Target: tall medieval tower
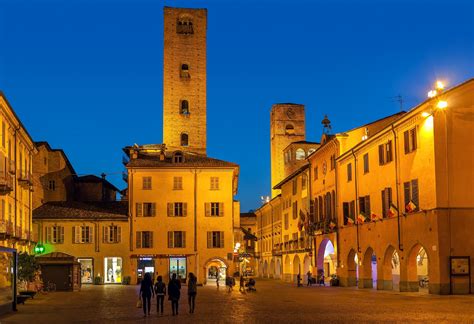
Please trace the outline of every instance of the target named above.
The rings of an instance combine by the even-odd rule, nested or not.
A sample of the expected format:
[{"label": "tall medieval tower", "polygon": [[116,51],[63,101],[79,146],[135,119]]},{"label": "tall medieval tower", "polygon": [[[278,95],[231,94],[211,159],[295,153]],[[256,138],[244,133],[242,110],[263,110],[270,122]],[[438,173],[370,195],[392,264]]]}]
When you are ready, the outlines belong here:
[{"label": "tall medieval tower", "polygon": [[284,103],[286,104],[276,104],[272,106],[271,113],[271,123],[270,127],[271,135],[271,176],[272,198],[279,194],[281,190],[274,190],[273,187],[285,178],[284,169],[284,157],[283,150],[291,143],[305,140],[305,112],[304,105]]},{"label": "tall medieval tower", "polygon": [[206,49],[207,9],[189,9],[164,7],[164,61],[163,96],[163,141],[170,150],[180,150],[206,154]]}]

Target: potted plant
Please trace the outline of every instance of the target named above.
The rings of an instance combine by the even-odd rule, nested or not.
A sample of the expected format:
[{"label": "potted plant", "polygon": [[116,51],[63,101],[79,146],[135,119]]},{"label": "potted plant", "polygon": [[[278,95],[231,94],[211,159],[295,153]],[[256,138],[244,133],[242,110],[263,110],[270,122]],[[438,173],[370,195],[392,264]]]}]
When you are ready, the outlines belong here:
[{"label": "potted plant", "polygon": [[332,274],[331,277],[330,282],[330,286],[339,286],[339,279],[336,274]]},{"label": "potted plant", "polygon": [[100,285],[102,282],[102,280],[100,276],[96,276],[95,278],[94,276],[94,285]]}]

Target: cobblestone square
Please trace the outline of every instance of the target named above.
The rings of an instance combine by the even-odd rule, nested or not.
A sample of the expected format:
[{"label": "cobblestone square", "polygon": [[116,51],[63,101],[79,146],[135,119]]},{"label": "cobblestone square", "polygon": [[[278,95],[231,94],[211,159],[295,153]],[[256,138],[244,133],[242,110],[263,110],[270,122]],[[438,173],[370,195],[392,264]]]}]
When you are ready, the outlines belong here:
[{"label": "cobblestone square", "polygon": [[215,286],[200,287],[198,291],[195,314],[189,314],[186,297],[186,286],[182,290],[182,297],[180,301],[180,315],[172,317],[169,302],[165,302],[165,312],[163,316],[156,315],[156,299],[152,300],[152,315],[144,319],[142,310],[135,308],[139,286],[84,286],[80,292],[71,293],[59,292],[42,295],[19,306],[17,313],[3,316],[0,323],[61,323],[80,322],[99,323],[112,322],[135,323],[169,322],[176,323],[280,323],[325,322],[420,322],[439,323],[443,322],[470,323],[474,322],[474,296],[443,296],[413,293],[402,293],[352,288],[326,287],[305,287],[298,288],[288,283],[270,280],[257,280],[257,292],[244,294],[239,292],[238,284],[230,294],[223,285],[217,290]]}]

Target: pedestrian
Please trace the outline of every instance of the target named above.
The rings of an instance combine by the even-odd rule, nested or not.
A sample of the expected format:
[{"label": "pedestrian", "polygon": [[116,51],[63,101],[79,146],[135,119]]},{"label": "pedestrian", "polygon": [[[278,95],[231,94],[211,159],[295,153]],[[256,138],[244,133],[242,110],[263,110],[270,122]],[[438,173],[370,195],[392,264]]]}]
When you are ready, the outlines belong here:
[{"label": "pedestrian", "polygon": [[310,271],[308,271],[307,274],[307,286],[311,286],[312,284],[312,275]]},{"label": "pedestrian", "polygon": [[151,307],[151,299],[153,295],[154,297],[153,287],[150,273],[146,273],[143,280],[142,280],[140,288],[140,295],[142,299],[142,305],[144,313],[144,316],[150,315]]},{"label": "pedestrian", "polygon": [[190,313],[194,313],[195,305],[195,300],[197,293],[197,277],[191,272],[190,274],[189,272],[188,292],[188,297],[189,311]]},{"label": "pedestrian", "polygon": [[168,286],[168,298],[171,302],[172,310],[172,315],[178,315],[178,307],[179,303],[180,295],[181,284],[177,277],[175,273],[173,273],[172,278],[169,283]]},{"label": "pedestrian", "polygon": [[302,286],[301,281],[301,276],[299,272],[297,275],[297,287],[298,287]]},{"label": "pedestrian", "polygon": [[216,284],[218,290],[219,288],[219,271],[217,271],[216,274]]},{"label": "pedestrian", "polygon": [[163,284],[162,277],[163,276],[157,276],[157,282],[155,283],[154,290],[157,297],[157,314],[159,314],[163,315],[164,303],[164,298],[166,294],[166,286],[164,282]]},{"label": "pedestrian", "polygon": [[245,280],[242,274],[240,277],[239,288],[239,292],[243,292],[241,291],[245,292]]}]

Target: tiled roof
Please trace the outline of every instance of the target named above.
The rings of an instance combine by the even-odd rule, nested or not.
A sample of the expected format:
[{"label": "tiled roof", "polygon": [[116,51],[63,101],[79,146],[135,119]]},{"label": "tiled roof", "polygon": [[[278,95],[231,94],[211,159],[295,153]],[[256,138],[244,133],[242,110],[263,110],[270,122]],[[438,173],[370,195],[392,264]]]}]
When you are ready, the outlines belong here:
[{"label": "tiled roof", "polygon": [[69,220],[78,219],[111,219],[124,220],[128,219],[128,202],[124,201],[100,202],[86,202],[65,201],[63,202],[49,202],[33,210],[33,220],[46,219],[65,219]]}]

